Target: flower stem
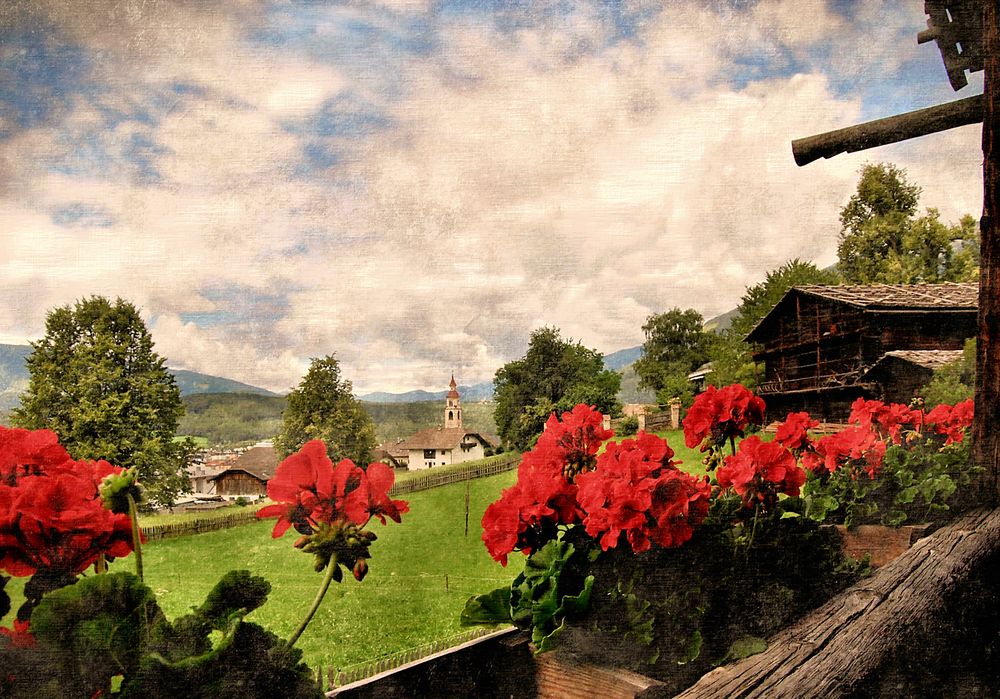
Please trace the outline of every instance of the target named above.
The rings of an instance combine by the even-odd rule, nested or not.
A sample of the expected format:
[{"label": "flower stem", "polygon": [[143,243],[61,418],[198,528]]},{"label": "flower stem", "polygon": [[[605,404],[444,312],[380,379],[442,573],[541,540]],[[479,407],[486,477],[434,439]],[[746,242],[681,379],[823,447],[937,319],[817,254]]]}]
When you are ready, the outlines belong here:
[{"label": "flower stem", "polygon": [[134,499],[131,494],[127,494],[131,524],[133,545],[136,561],[136,574],[142,582],[144,577],[139,524],[138,526],[137,507]]},{"label": "flower stem", "polygon": [[320,587],[312,604],[299,626],[288,640],[286,645],[290,648],[294,645],[310,622],[318,609],[333,579],[337,566],[337,562],[331,560],[327,567],[326,573]]}]

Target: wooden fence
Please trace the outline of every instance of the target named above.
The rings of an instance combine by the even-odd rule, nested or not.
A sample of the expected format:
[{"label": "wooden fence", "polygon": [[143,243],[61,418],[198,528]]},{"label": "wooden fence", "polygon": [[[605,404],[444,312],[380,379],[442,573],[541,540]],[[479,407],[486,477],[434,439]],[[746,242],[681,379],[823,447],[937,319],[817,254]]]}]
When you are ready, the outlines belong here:
[{"label": "wooden fence", "polygon": [[433,469],[429,469],[427,473],[396,483],[390,491],[391,495],[395,496],[464,481],[500,474],[517,468],[521,458],[521,454],[502,454],[442,472],[435,473]]},{"label": "wooden fence", "polygon": [[475,628],[463,633],[390,655],[365,663],[352,665],[339,670],[330,668],[327,679],[330,687],[341,687],[373,677],[380,674],[395,670],[409,664],[428,659],[433,656],[447,652],[477,639],[496,633],[495,629]]},{"label": "wooden fence", "polygon": [[152,541],[229,528],[259,521],[256,516],[256,508],[245,508],[231,514],[220,516],[200,518],[189,521],[148,525],[140,525],[146,541]]}]

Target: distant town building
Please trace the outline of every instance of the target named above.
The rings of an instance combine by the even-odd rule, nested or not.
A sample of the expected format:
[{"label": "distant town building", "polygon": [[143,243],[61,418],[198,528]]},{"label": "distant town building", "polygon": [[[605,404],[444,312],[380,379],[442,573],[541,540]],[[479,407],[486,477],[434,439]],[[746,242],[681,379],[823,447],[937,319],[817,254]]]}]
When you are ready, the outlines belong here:
[{"label": "distant town building", "polygon": [[266,484],[273,476],[279,461],[273,445],[269,442],[262,442],[241,454],[229,467],[208,480],[214,484],[216,494],[225,497],[257,497],[266,496]]},{"label": "distant town building", "polygon": [[484,458],[486,449],[496,446],[490,438],[476,431],[468,430],[463,427],[461,401],[453,374],[445,402],[443,426],[425,429],[411,436],[398,445],[398,449],[408,451],[408,469],[417,470],[459,463]]}]

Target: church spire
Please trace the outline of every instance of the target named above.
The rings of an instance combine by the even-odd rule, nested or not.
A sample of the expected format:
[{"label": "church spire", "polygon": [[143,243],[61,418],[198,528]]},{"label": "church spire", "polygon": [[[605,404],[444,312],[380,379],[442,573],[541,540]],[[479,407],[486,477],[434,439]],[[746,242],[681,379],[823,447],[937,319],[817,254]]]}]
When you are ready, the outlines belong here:
[{"label": "church spire", "polygon": [[457,386],[453,371],[449,385],[450,389],[446,397],[445,416],[445,428],[462,428],[462,421],[460,399],[460,395],[457,390]]}]

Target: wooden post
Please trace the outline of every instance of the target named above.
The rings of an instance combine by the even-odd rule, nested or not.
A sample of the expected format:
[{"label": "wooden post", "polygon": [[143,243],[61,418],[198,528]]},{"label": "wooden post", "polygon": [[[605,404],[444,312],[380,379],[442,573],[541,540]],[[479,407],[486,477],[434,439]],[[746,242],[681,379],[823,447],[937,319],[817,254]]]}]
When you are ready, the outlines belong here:
[{"label": "wooden post", "polygon": [[984,161],[983,167],[984,199],[981,233],[980,289],[978,319],[979,331],[977,340],[975,418],[973,429],[976,462],[986,467],[983,495],[987,501],[996,502],[1000,499],[1000,166],[997,139],[1000,134],[1000,11],[995,0],[982,0],[984,59],[984,100],[982,142]]}]

